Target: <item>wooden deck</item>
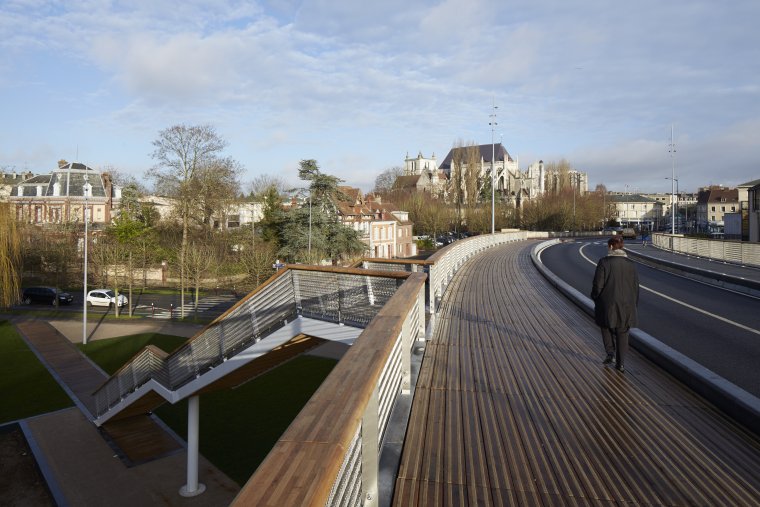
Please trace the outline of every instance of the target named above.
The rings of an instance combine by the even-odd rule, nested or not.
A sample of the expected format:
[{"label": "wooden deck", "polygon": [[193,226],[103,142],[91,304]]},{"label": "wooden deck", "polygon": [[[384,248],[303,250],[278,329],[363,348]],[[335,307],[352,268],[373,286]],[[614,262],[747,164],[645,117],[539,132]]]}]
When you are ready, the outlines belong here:
[{"label": "wooden deck", "polygon": [[597,325],[549,286],[531,264],[529,254],[532,243],[519,242],[496,248],[474,258],[456,275],[442,303],[438,327],[427,347],[421,367],[392,503],[402,506],[459,505],[760,505],[760,439],[741,428],[632,350],[624,374],[601,364],[604,354]]}]

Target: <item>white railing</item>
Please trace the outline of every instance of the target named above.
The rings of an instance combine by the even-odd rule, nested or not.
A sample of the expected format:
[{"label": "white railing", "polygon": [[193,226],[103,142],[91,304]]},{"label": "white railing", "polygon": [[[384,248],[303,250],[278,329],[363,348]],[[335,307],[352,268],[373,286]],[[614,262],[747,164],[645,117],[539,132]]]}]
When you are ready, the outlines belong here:
[{"label": "white railing", "polygon": [[684,237],[679,235],[657,234],[652,235],[652,245],[667,250],[695,256],[750,266],[760,266],[760,243],[754,243],[726,240],[718,240]]}]

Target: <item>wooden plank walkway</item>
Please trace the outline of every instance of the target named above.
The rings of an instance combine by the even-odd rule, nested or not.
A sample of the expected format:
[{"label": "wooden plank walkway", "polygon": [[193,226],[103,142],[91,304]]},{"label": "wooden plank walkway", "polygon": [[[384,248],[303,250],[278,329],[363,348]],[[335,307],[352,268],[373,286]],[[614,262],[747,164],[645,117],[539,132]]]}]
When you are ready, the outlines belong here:
[{"label": "wooden plank walkway", "polygon": [[520,242],[498,247],[471,260],[455,277],[442,303],[438,326],[426,349],[418,380],[394,495],[393,505],[407,506],[454,505],[760,505],[760,440],[733,422],[632,350],[624,374],[602,365],[603,351],[600,332],[592,320],[557,293],[534,268],[529,256],[533,243]]}]

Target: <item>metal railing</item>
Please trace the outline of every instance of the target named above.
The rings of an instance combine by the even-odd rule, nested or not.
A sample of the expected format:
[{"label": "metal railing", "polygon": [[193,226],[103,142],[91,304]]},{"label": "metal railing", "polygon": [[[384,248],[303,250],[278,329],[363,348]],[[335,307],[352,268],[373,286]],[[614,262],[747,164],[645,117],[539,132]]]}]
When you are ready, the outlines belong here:
[{"label": "metal railing", "polygon": [[287,266],[188,341],[185,345],[168,355],[155,348],[147,348],[141,351],[109,379],[94,393],[97,417],[101,416],[120,403],[125,397],[153,379],[169,391],[174,391],[225,361],[289,323],[300,315],[316,319],[363,328],[373,319],[408,274],[334,268],[323,268],[303,266]]},{"label": "metal railing", "polygon": [[662,234],[655,233],[652,237],[652,244],[656,247],[689,255],[718,260],[749,266],[760,266],[760,243],[754,243],[726,240],[717,240],[698,238],[689,238],[678,235]]},{"label": "metal railing", "polygon": [[[369,324],[323,383],[240,492],[233,505],[257,505],[263,503],[274,505],[378,505],[378,480],[380,448],[389,423],[391,411],[399,395],[410,390],[411,353],[418,336],[424,336],[424,293],[426,276],[421,273],[412,273]],[[285,485],[280,481],[272,481],[274,477],[291,477],[294,483]]]},{"label": "metal railing", "polygon": [[493,234],[481,235],[457,241],[440,250],[427,259],[430,264],[429,270],[430,274],[429,289],[430,312],[434,314],[438,312],[440,301],[445,293],[449,283],[458,270],[462,267],[464,263],[475,255],[487,249],[514,241],[526,240],[529,234],[525,231],[513,231]]},{"label": "metal railing", "polygon": [[[254,505],[265,502],[275,505],[378,505],[378,487],[379,449],[385,434],[392,409],[399,395],[410,390],[411,351],[415,340],[425,337],[425,297],[434,302],[439,301],[457,270],[470,258],[483,250],[509,242],[527,239],[528,235],[524,230],[490,235],[477,236],[453,243],[424,261],[365,259],[361,265],[379,271],[412,273],[359,337],[350,350],[338,364],[240,492],[233,505]],[[272,477],[293,477],[297,484],[283,485]],[[431,311],[437,311],[437,305],[431,305]],[[428,278],[422,271],[430,272]]]}]

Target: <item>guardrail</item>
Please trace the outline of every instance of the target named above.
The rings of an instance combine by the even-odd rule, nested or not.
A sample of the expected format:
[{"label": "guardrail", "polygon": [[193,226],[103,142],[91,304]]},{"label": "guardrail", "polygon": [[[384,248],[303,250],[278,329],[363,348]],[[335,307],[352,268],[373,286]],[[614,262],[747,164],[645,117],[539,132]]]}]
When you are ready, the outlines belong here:
[{"label": "guardrail", "polygon": [[426,289],[426,304],[431,315],[437,313],[439,303],[449,283],[455,274],[465,262],[478,253],[486,249],[513,241],[525,240],[530,237],[547,237],[550,233],[536,233],[516,230],[492,234],[484,234],[456,241],[439,250],[425,260],[382,259],[376,258],[363,259],[361,265],[368,269],[411,272],[423,271],[429,274]]},{"label": "guardrail", "polygon": [[652,237],[652,244],[660,248],[690,255],[751,266],[760,266],[760,243],[754,243],[726,240],[718,240],[684,237],[680,235],[675,235],[655,233]]},{"label": "guardrail", "polygon": [[424,292],[426,275],[413,272],[378,313],[315,393],[237,496],[232,505],[378,505],[379,453],[392,408],[400,393],[409,391],[412,347],[417,337],[424,335]]},{"label": "guardrail", "polygon": [[109,379],[94,393],[97,417],[102,416],[128,395],[152,379],[168,390],[176,390],[292,321],[300,315],[326,321],[365,328],[408,276],[408,274],[341,268],[330,268],[290,265],[280,271],[197,334],[177,350],[168,355],[155,348],[143,349]]},{"label": "guardrail", "polygon": [[[444,248],[426,260],[366,259],[361,263],[364,267],[394,273],[409,273],[409,277],[372,321],[327,378],[238,495],[233,505],[378,505],[377,477],[380,447],[390,414],[398,394],[410,390],[410,361],[413,342],[425,333],[425,296],[434,303],[439,301],[457,270],[470,258],[483,250],[512,241],[525,240],[529,234],[525,231],[515,231],[492,235],[482,235],[458,241]],[[431,304],[431,312],[437,311],[437,304]]]},{"label": "guardrail", "polygon": [[444,294],[452,278],[467,260],[486,249],[510,242],[528,239],[528,231],[513,231],[493,234],[481,235],[457,241],[440,250],[428,258],[430,276],[428,294],[431,315],[437,313],[440,301]]}]

